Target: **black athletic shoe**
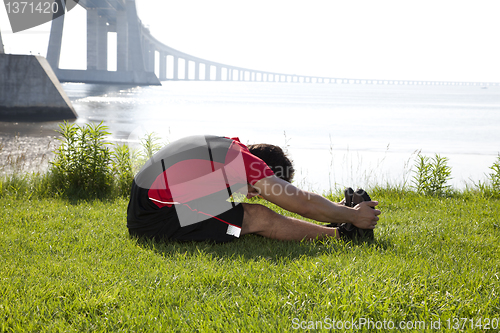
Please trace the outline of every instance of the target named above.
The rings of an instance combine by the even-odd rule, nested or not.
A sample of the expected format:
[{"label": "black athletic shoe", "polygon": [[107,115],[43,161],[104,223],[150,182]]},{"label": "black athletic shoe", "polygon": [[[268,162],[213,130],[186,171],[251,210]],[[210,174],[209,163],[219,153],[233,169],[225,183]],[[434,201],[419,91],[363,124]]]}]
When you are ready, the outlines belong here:
[{"label": "black athletic shoe", "polygon": [[362,189],[358,189],[354,192],[353,197],[353,206],[354,206],[364,201],[371,201],[371,199],[367,192]]},{"label": "black athletic shoe", "polygon": [[[374,233],[372,229],[361,229],[349,223],[331,223],[325,226],[330,227],[338,228],[341,239],[345,240],[345,241],[358,239],[363,240],[369,239],[372,240],[374,239]],[[345,194],[344,205],[350,207],[354,207],[361,202],[366,201],[371,201],[371,199],[367,192],[362,189],[358,189],[355,191],[350,187],[345,189],[344,194]]]},{"label": "black athletic shoe", "polygon": [[353,241],[358,239],[362,239],[361,235],[359,233],[360,229],[353,225],[354,224],[346,223],[342,223],[337,229],[339,233],[341,239],[345,241],[349,241],[351,240]]},{"label": "black athletic shoe", "polygon": [[[353,197],[353,202],[354,206],[364,201],[371,201],[371,199],[367,192],[362,189],[358,189],[354,192]],[[373,229],[360,229],[358,228],[360,236],[363,238],[374,240],[374,233]]]},{"label": "black athletic shoe", "polygon": [[344,205],[350,207],[354,207],[353,202],[354,194],[354,190],[351,188],[349,187],[344,190],[345,199]]}]

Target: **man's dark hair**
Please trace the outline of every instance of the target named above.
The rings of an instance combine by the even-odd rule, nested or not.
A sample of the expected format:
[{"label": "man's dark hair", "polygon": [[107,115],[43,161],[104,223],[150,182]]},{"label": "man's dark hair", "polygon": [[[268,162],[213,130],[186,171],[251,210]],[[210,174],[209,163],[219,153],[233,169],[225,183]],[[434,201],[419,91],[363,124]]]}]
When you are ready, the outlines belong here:
[{"label": "man's dark hair", "polygon": [[278,146],[267,144],[254,144],[252,145],[248,145],[248,148],[251,153],[264,161],[275,174],[278,177],[286,181],[291,183],[295,171],[292,164],[292,161],[288,158],[286,153]]}]

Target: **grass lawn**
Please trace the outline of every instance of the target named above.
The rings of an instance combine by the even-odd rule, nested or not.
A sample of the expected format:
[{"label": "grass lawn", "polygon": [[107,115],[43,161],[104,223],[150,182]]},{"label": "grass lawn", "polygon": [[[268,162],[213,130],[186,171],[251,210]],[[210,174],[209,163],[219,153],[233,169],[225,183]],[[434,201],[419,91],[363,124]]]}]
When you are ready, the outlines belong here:
[{"label": "grass lawn", "polygon": [[372,331],[383,331],[403,325],[417,331],[446,331],[498,331],[500,327],[500,201],[464,195],[439,199],[391,190],[379,190],[370,194],[379,201],[382,213],[374,243],[347,244],[334,240],[298,243],[274,241],[250,235],[230,244],[215,245],[204,243],[148,243],[129,238],[125,225],[127,201],[123,199],[75,203],[64,199],[32,199],[0,197],[0,332],[75,332],[90,331],[159,332],[180,331],[224,332],[249,331],[281,332],[331,328],[334,324]]}]

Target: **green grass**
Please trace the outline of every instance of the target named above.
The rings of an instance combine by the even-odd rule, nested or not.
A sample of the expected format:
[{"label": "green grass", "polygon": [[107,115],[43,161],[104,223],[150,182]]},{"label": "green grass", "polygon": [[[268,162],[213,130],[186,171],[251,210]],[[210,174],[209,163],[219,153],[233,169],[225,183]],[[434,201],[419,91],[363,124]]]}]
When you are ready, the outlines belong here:
[{"label": "green grass", "polygon": [[[63,199],[33,198],[29,200],[21,196],[4,196],[0,202],[0,332],[120,332],[180,332],[293,331],[302,320],[304,326],[316,324],[308,321],[351,320],[393,321],[397,325],[402,321],[441,321],[442,330],[456,318],[500,320],[500,244],[500,201],[461,193],[445,199],[392,190],[377,189],[369,193],[379,201],[383,213],[374,243],[348,244],[333,240],[301,243],[274,241],[251,235],[229,244],[187,243],[150,243],[130,238],[125,228],[127,199],[76,202]],[[464,331],[481,331],[478,327],[471,329],[468,321]]]}]

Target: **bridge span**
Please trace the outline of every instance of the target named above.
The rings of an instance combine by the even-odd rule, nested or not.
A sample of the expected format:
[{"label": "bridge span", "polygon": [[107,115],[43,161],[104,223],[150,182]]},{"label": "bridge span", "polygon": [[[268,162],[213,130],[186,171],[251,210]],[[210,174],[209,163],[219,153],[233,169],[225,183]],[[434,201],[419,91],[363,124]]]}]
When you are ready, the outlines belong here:
[{"label": "bridge span", "polygon": [[[62,82],[110,83],[121,84],[158,85],[165,80],[243,81],[272,82],[336,83],[345,84],[427,85],[500,85],[500,83],[419,81],[385,80],[370,79],[366,80],[298,75],[261,71],[219,63],[193,56],[170,47],[156,39],[138,17],[135,0],[80,0],[78,4],[87,10],[87,70],[81,70],[60,69],[59,65],[64,19],[65,14],[53,20],[50,35],[47,58],[58,78]],[[108,71],[107,67],[108,59],[108,32],[115,32],[117,36],[117,71]],[[64,6],[60,6],[60,10],[64,10]],[[155,76],[158,71],[159,77]]]}]

